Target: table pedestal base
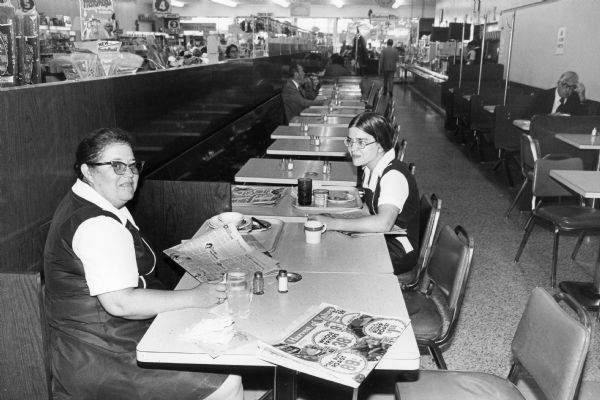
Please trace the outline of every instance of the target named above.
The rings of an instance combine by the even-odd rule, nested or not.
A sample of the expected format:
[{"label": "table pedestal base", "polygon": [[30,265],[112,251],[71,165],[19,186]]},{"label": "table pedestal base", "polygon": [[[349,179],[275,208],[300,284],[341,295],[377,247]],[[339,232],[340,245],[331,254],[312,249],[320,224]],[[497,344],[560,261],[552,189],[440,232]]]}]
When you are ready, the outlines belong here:
[{"label": "table pedestal base", "polygon": [[600,295],[594,287],[592,282],[582,282],[564,281],[559,283],[559,288],[564,292],[569,294],[575,298],[586,310],[593,311],[600,310]]}]

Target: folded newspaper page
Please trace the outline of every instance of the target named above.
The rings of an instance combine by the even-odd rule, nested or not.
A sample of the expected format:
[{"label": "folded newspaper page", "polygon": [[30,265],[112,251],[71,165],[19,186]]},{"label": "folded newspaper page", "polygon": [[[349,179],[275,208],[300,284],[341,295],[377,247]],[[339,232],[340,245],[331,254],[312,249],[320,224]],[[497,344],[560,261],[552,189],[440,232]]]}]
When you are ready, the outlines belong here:
[{"label": "folded newspaper page", "polygon": [[410,321],[393,317],[386,317],[346,310],[324,303],[316,307],[312,307],[299,321],[289,328],[282,340],[273,344],[259,343],[260,352],[259,357],[264,360],[291,369],[356,388],[364,380],[385,354],[387,350],[405,330]]},{"label": "folded newspaper page", "polygon": [[278,269],[278,261],[267,256],[247,243],[235,227],[225,226],[209,230],[202,234],[163,251],[196,279],[201,282],[207,282],[221,279],[223,274],[233,270],[246,272],[247,276],[252,276],[253,272],[260,271],[267,272]]}]

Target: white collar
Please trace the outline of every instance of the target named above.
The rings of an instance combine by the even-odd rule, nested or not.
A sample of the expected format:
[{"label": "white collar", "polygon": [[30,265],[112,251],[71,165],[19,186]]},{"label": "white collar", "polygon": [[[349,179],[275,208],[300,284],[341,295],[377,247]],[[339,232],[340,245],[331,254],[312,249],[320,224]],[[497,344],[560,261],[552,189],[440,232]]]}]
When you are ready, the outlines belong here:
[{"label": "white collar", "polygon": [[292,78],[291,80],[297,89],[299,90],[299,85],[300,87],[299,83],[296,82],[295,79]]},{"label": "white collar", "polygon": [[366,165],[364,168],[365,175],[365,180],[368,184],[369,189],[374,190],[377,183],[376,178],[375,180],[371,179],[371,176],[379,178],[383,173],[388,164],[394,160],[396,156],[394,148],[391,148],[390,150],[384,153],[384,154],[378,162],[373,171],[371,171]]},{"label": "white collar", "polygon": [[89,185],[78,178],[72,188],[73,193],[94,204],[104,210],[114,214],[117,216],[123,225],[128,221],[138,229],[139,229],[133,220],[133,218],[127,208],[123,207],[120,209],[115,208],[112,204]]}]

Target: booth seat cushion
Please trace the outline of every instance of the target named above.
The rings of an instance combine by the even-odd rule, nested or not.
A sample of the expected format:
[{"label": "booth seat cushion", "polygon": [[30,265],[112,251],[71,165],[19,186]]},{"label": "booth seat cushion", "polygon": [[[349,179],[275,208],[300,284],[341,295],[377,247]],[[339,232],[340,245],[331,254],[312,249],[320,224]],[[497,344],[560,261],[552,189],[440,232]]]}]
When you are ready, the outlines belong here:
[{"label": "booth seat cushion", "polygon": [[574,229],[579,230],[592,229],[596,229],[600,228],[600,210],[587,207],[583,207],[575,205],[558,205],[552,206],[541,207],[535,211],[535,216],[551,221],[563,229]]},{"label": "booth seat cushion", "polygon": [[428,370],[421,370],[417,381],[397,383],[395,388],[396,400],[448,400],[452,399],[469,400],[521,400],[525,399],[514,385],[509,381],[494,375],[479,372]]},{"label": "booth seat cushion", "polygon": [[426,296],[418,291],[404,291],[403,295],[415,334],[417,339],[432,339],[436,338],[441,334],[443,327],[443,321],[434,302],[431,297]]}]

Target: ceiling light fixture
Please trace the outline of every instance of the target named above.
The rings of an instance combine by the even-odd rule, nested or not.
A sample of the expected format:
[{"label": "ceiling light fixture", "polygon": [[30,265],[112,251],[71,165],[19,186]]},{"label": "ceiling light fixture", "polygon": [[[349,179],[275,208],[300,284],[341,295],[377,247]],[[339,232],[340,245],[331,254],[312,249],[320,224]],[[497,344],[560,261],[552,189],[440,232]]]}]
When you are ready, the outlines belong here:
[{"label": "ceiling light fixture", "polygon": [[237,7],[238,3],[235,2],[231,0],[211,0],[212,2],[224,5],[230,7]]},{"label": "ceiling light fixture", "polygon": [[332,4],[336,7],[338,8],[342,8],[344,4],[342,1],[343,0],[332,0]]},{"label": "ceiling light fixture", "polygon": [[402,1],[403,0],[395,0],[395,1],[392,6],[393,9],[396,9],[401,5]]},{"label": "ceiling light fixture", "polygon": [[171,0],[171,5],[172,7],[176,7],[180,8],[185,6],[186,4],[185,2],[176,0]]},{"label": "ceiling light fixture", "polygon": [[286,8],[290,6],[290,2],[286,0],[270,0],[274,3],[283,7],[287,7]]}]

